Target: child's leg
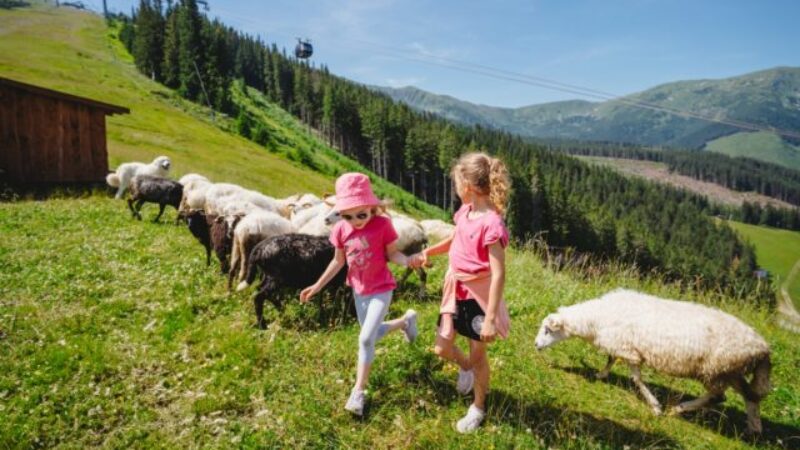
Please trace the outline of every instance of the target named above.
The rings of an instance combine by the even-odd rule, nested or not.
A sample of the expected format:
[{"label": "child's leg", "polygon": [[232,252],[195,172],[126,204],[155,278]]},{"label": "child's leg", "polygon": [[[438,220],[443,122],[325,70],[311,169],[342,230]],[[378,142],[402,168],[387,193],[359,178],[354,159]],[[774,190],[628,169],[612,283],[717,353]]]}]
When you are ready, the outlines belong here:
[{"label": "child's leg", "polygon": [[359,335],[359,353],[357,373],[355,388],[359,390],[365,390],[375,351],[375,343],[387,333],[402,326],[402,324],[391,324],[382,322],[387,312],[391,301],[392,291],[378,295],[355,296],[357,313],[361,324],[361,331]]},{"label": "child's leg", "polygon": [[474,398],[473,404],[485,412],[485,399],[489,388],[490,372],[487,353],[487,344],[480,341],[470,340],[470,355],[469,359],[471,363],[475,379],[473,388]]},{"label": "child's leg", "polygon": [[436,338],[434,350],[436,355],[444,359],[458,364],[462,370],[470,370],[472,366],[471,362],[455,344],[456,333],[452,323],[452,315],[447,314],[441,316],[441,323]]}]

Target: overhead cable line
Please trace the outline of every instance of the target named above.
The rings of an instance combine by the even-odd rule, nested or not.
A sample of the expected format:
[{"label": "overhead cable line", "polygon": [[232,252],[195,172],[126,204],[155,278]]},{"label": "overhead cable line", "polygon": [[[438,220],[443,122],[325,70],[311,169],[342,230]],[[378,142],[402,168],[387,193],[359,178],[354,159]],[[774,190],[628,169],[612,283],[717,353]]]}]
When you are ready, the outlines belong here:
[{"label": "overhead cable line", "polygon": [[[417,51],[356,39],[344,38],[340,41],[347,41],[361,45],[383,50],[382,56],[417,62],[475,74],[491,78],[514,82],[577,95],[594,99],[618,103],[632,107],[654,111],[685,118],[701,120],[747,130],[767,132],[790,138],[800,139],[800,132],[785,130],[730,118],[712,116],[665,106],[656,103],[633,99],[628,96],[622,96],[599,90],[561,82],[545,78],[502,69],[482,64],[445,57],[418,50]],[[243,17],[229,11],[217,9],[225,14],[236,19],[254,24],[259,24],[252,19]],[[270,32],[273,34],[289,36],[284,32]],[[326,40],[317,37],[317,42]]]}]

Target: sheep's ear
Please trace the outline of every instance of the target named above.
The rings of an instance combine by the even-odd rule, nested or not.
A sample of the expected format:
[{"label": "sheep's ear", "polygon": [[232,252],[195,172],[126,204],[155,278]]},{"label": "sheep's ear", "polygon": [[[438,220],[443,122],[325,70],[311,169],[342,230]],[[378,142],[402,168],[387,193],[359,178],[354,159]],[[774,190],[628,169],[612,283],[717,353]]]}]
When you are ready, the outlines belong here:
[{"label": "sheep's ear", "polygon": [[290,213],[294,211],[296,205],[292,204],[289,204],[285,206],[285,209]]},{"label": "sheep's ear", "polygon": [[335,207],[335,202],[332,202],[328,201],[327,196],[323,201],[326,205],[331,207]]},{"label": "sheep's ear", "polygon": [[552,330],[559,330],[563,329],[564,323],[563,325],[563,320],[560,315],[555,314],[551,314],[551,315],[547,317],[545,322],[546,326]]},{"label": "sheep's ear", "polygon": [[222,223],[224,220],[224,216],[218,216],[213,220],[217,223]]}]

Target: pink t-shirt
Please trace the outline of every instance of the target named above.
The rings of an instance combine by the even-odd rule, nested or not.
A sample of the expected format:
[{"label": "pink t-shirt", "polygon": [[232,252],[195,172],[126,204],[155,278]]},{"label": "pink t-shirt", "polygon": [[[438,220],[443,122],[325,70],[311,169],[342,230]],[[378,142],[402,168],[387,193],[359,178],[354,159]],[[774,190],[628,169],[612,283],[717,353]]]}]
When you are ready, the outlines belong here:
[{"label": "pink t-shirt", "polygon": [[[449,263],[452,271],[473,274],[489,270],[489,245],[499,241],[504,248],[508,245],[509,235],[502,218],[497,212],[490,210],[478,217],[470,219],[468,215],[472,208],[472,204],[465,204],[454,214],[455,230],[455,235],[449,250]],[[456,299],[462,299],[473,298],[459,282],[456,289]]]},{"label": "pink t-shirt", "polygon": [[386,246],[397,240],[398,236],[390,219],[384,216],[375,216],[361,229],[355,229],[351,224],[344,220],[337,222],[331,230],[330,241],[337,249],[344,249],[348,265],[347,282],[359,296],[383,292],[395,289],[396,284],[387,264]]}]

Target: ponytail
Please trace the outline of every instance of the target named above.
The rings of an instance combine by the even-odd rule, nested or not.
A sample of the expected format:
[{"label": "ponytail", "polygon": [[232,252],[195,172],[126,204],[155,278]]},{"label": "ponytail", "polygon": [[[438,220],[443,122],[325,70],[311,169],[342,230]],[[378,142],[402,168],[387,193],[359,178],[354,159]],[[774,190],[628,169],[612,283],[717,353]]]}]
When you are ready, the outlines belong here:
[{"label": "ponytail", "polygon": [[497,158],[490,157],[489,184],[489,193],[490,201],[501,215],[505,215],[510,186],[508,171],[503,161]]},{"label": "ponytail", "polygon": [[452,175],[464,181],[483,194],[488,196],[492,205],[501,215],[505,215],[510,186],[509,176],[506,166],[502,160],[490,156],[485,153],[469,153],[462,156],[453,168]]}]

